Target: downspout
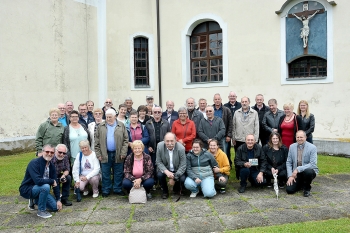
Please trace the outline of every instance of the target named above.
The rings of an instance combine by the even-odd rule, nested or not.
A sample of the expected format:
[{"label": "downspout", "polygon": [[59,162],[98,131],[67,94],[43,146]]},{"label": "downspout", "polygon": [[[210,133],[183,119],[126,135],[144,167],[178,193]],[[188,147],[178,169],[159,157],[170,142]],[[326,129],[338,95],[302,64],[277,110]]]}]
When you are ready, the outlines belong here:
[{"label": "downspout", "polygon": [[162,96],[161,79],[161,67],[160,44],[160,31],[159,14],[159,0],[156,0],[156,5],[157,23],[157,43],[158,61],[158,83],[159,101],[159,105],[162,106]]}]

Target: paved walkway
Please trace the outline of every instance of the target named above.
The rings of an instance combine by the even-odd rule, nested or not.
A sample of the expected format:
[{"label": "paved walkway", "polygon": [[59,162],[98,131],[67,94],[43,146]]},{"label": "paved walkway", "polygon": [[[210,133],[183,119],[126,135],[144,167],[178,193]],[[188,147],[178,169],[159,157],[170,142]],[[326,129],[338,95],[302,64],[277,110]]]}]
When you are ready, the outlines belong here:
[{"label": "paved walkway", "polygon": [[212,199],[205,199],[200,195],[190,200],[188,193],[175,203],[177,196],[171,197],[167,200],[162,200],[160,196],[161,191],[154,192],[154,198],[144,205],[129,205],[127,198],[112,195],[107,198],[101,198],[93,199],[89,196],[79,203],[73,201],[73,206],[64,208],[61,212],[57,213],[50,219],[43,219],[36,216],[36,211],[29,211],[27,207],[28,201],[20,197],[0,197],[0,231],[9,232],[150,232],[154,233],[159,232],[165,233],[172,232],[217,232],[257,226],[265,226],[283,224],[287,223],[350,217],[350,174],[319,176],[313,181],[312,196],[307,198],[303,197],[301,192],[294,195],[286,195],[284,188],[280,193],[280,197],[277,201],[273,188],[260,189],[248,187],[244,194],[238,194],[237,190],[239,186],[238,182],[230,183],[231,188],[223,195],[219,194]]}]

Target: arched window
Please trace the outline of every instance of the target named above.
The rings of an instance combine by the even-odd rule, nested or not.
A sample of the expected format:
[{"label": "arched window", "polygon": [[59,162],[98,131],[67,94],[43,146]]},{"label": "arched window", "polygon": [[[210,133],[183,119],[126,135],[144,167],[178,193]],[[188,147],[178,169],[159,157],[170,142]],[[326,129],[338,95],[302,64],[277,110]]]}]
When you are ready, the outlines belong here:
[{"label": "arched window", "polygon": [[149,54],[148,47],[148,39],[143,37],[136,37],[138,38],[134,38],[134,83],[135,87],[149,87],[149,59],[148,52]]},{"label": "arched window", "polygon": [[318,57],[312,56],[305,56],[307,57],[302,57],[297,59],[293,61],[289,64],[289,78],[319,78],[326,77],[327,75],[327,60]]},{"label": "arched window", "polygon": [[222,59],[223,49],[222,30],[217,22],[209,21],[210,22],[205,22],[198,25],[194,28],[190,37],[190,48],[191,76],[191,83],[206,82],[223,81],[223,64]]}]

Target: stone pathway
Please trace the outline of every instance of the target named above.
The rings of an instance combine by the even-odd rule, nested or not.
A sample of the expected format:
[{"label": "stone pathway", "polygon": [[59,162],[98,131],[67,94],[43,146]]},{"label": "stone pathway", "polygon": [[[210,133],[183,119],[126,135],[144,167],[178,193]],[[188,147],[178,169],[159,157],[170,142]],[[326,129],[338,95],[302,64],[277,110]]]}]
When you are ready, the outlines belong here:
[{"label": "stone pathway", "polygon": [[36,211],[29,211],[27,207],[28,201],[20,197],[8,196],[0,197],[0,231],[9,232],[146,232],[160,232],[164,233],[177,232],[221,232],[228,230],[260,226],[278,225],[288,223],[341,218],[350,216],[350,174],[339,174],[341,175],[319,176],[313,181],[312,196],[304,198],[301,191],[294,195],[287,195],[284,189],[280,190],[280,197],[277,201],[273,188],[267,188],[261,189],[248,187],[244,195],[237,192],[240,183],[234,182],[230,183],[230,187],[224,195],[219,194],[211,199],[205,199],[200,195],[190,199],[188,191],[178,202],[174,202],[178,196],[173,196],[166,200],[160,199],[161,190],[154,191],[154,198],[150,201],[143,205],[130,205],[126,197],[120,197],[112,195],[107,198],[100,198],[94,199],[90,196],[85,198],[79,203],[73,201],[73,206],[64,208],[61,212],[54,214],[52,218],[43,219],[36,216]]}]

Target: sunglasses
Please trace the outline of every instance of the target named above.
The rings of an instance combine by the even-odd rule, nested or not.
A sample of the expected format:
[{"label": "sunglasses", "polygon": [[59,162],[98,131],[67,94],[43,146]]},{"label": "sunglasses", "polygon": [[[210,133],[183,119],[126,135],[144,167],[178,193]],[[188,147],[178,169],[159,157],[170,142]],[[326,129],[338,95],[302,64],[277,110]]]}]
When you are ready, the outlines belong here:
[{"label": "sunglasses", "polygon": [[113,102],[104,102],[107,104],[111,104]]},{"label": "sunglasses", "polygon": [[206,112],[214,112],[211,110],[206,110]]},{"label": "sunglasses", "polygon": [[52,154],[53,156],[54,152],[52,151],[45,151],[46,154]]},{"label": "sunglasses", "polygon": [[59,154],[61,154],[66,155],[67,153],[66,152],[58,151],[56,152]]},{"label": "sunglasses", "polygon": [[162,112],[160,111],[155,111],[152,113],[156,114],[160,114]]}]

